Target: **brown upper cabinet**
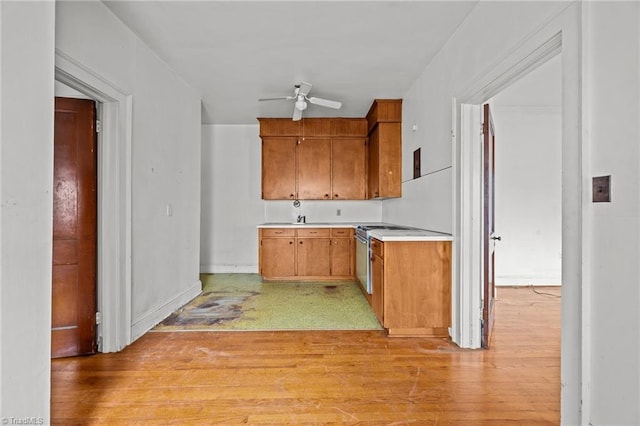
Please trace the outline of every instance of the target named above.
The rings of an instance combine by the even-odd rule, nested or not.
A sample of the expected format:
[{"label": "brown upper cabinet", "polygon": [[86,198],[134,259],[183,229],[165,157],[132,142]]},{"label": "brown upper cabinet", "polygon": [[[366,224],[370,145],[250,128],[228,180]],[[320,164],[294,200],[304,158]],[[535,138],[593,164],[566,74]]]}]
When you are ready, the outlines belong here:
[{"label": "brown upper cabinet", "polygon": [[260,118],[260,135],[262,139],[262,198],[269,200],[296,199],[309,200],[352,199],[366,199],[366,139],[367,123],[365,118],[310,118],[295,122],[287,118]]},{"label": "brown upper cabinet", "polygon": [[368,190],[369,198],[385,198],[402,197],[402,148],[401,139],[402,99],[388,100],[379,99],[374,101],[367,115],[369,145],[368,150]]},{"label": "brown upper cabinet", "polygon": [[399,197],[401,193],[401,100],[376,100],[366,118],[304,118],[299,121],[293,121],[289,118],[259,118],[262,143],[262,198],[267,200],[306,199],[328,200],[332,199],[355,200],[374,198]]},{"label": "brown upper cabinet", "polygon": [[332,199],[357,200],[366,199],[366,138],[344,138],[332,139],[331,151],[332,165]]}]

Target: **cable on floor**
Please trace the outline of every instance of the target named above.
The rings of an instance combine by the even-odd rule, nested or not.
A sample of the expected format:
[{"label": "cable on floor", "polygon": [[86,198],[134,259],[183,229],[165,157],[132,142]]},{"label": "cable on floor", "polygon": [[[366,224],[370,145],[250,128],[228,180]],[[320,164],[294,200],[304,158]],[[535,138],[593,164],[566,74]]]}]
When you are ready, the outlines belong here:
[{"label": "cable on floor", "polygon": [[545,292],[543,292],[536,290],[534,285],[532,284],[529,285],[529,286],[533,292],[539,295],[547,296],[557,298],[561,298],[561,295],[554,294]]}]

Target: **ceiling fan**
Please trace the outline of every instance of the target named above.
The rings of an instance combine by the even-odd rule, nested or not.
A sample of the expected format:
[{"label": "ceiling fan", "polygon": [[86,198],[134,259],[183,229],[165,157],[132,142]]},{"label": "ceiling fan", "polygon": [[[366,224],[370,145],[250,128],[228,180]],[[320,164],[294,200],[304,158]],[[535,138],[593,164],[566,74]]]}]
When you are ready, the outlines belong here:
[{"label": "ceiling fan", "polygon": [[341,102],[323,99],[315,97],[307,97],[310,91],[312,86],[310,83],[302,82],[294,86],[294,95],[288,96],[258,99],[258,101],[281,100],[295,100],[292,121],[299,121],[302,117],[302,112],[308,107],[307,102],[317,105],[337,109],[341,108]]}]

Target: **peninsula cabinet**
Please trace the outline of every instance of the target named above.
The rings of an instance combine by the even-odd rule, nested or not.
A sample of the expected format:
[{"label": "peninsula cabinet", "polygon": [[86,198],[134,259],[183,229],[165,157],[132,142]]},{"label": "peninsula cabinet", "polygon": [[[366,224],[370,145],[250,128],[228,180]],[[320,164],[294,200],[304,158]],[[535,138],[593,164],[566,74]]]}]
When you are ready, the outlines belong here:
[{"label": "peninsula cabinet", "polygon": [[353,230],[349,228],[259,228],[259,267],[260,273],[264,280],[336,280],[353,279],[354,271],[354,259]]},{"label": "peninsula cabinet", "polygon": [[447,337],[451,321],[451,241],[391,241],[383,242],[372,238],[372,279],[373,291],[371,302],[372,308],[378,319],[390,336],[424,336]]}]

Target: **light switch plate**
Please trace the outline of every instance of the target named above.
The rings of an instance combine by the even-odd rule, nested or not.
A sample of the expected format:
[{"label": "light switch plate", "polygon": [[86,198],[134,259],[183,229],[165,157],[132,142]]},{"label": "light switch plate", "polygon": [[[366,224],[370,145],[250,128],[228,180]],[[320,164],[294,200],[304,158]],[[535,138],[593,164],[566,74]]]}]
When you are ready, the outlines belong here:
[{"label": "light switch plate", "polygon": [[611,202],[611,175],[594,177],[593,176],[592,183],[592,200],[594,203],[599,202]]}]

